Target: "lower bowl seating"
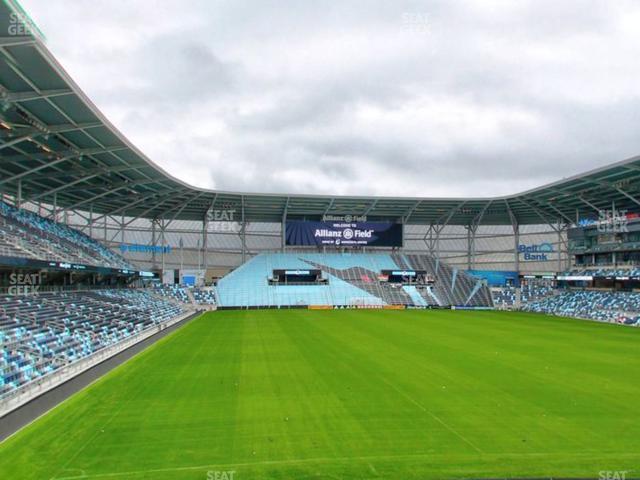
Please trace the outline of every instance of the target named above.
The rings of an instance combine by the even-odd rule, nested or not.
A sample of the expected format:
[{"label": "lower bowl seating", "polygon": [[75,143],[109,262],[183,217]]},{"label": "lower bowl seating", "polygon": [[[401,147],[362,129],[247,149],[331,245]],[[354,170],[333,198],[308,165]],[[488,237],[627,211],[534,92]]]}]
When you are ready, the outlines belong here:
[{"label": "lower bowl seating", "polygon": [[566,292],[524,305],[523,310],[565,316],[592,319],[607,322],[614,322],[635,325],[640,323],[640,293],[584,290],[577,290]]},{"label": "lower bowl seating", "polygon": [[33,296],[0,296],[0,397],[23,385],[72,362],[119,342],[144,329],[170,320],[183,313],[183,307],[141,290],[101,290],[89,292],[50,293]]}]

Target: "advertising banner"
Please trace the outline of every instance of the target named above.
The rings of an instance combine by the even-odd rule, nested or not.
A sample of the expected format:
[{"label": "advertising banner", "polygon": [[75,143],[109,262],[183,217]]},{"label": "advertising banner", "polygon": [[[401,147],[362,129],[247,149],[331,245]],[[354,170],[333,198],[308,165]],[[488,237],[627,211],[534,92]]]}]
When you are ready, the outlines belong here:
[{"label": "advertising banner", "polygon": [[291,220],[286,222],[286,246],[363,246],[402,247],[403,230],[402,224],[390,222],[352,221],[307,221]]}]

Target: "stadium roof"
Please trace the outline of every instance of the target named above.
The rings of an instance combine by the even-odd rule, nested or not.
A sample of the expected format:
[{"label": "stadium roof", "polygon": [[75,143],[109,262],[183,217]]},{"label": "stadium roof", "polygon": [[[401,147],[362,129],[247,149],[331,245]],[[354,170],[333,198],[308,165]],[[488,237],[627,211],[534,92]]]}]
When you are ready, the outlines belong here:
[{"label": "stadium roof", "polygon": [[640,156],[518,194],[490,198],[419,198],[246,193],[209,190],[191,186],[173,177],[155,164],[125,138],[103,115],[74,82],[45,46],[40,33],[10,0],[4,0],[0,5],[0,191],[29,201],[53,203],[62,208],[92,211],[96,214],[123,215],[135,217],[202,220],[209,209],[233,209],[249,222],[279,222],[286,218],[316,218],[324,214],[366,215],[370,218],[394,219],[411,224],[502,224],[573,223],[579,215],[593,215],[602,209],[638,210],[640,205]]}]

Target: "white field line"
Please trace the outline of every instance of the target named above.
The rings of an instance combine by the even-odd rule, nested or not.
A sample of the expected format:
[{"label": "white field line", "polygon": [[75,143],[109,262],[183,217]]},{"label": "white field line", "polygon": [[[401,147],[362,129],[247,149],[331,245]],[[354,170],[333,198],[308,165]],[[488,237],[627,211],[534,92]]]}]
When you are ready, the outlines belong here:
[{"label": "white field line", "polygon": [[[61,477],[55,477],[55,480],[75,480],[97,478],[109,478],[126,477],[134,475],[145,475],[149,474],[201,470],[224,470],[251,467],[306,464],[307,463],[319,463],[326,464],[334,462],[366,461],[371,462],[390,460],[408,460],[425,458],[466,458],[473,457],[477,455],[418,454],[405,454],[401,455],[356,456],[344,457],[322,457],[298,459],[269,460],[253,462],[229,463],[211,464],[143,470],[89,474]],[[551,453],[524,452],[520,453],[484,453],[480,455],[484,458],[500,458],[507,457],[512,458],[525,457],[540,458],[551,457],[574,458],[590,457],[594,456],[619,458],[637,458],[640,454],[636,453],[617,453],[603,454],[596,452],[564,453]]]},{"label": "white field line", "polygon": [[470,446],[476,451],[481,454],[485,453],[472,442],[441,419],[436,415],[430,411],[423,405],[408,394],[399,389],[399,388],[384,378],[382,377],[378,377],[386,384],[410,402],[426,413],[435,420],[456,436],[465,443]]}]

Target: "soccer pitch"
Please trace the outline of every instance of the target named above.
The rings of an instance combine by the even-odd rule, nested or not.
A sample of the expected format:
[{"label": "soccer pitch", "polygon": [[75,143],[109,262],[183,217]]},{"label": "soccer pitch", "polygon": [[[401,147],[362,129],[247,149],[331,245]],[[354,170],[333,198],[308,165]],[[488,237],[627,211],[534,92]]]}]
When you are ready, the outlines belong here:
[{"label": "soccer pitch", "polygon": [[221,479],[313,479],[567,477],[598,478],[601,472],[627,471],[627,478],[640,476],[640,423],[638,411],[640,396],[640,333],[638,329],[519,313],[452,311],[340,311],[269,310],[265,311],[228,311],[206,314],[162,340],[0,444],[0,477],[4,479]]}]

